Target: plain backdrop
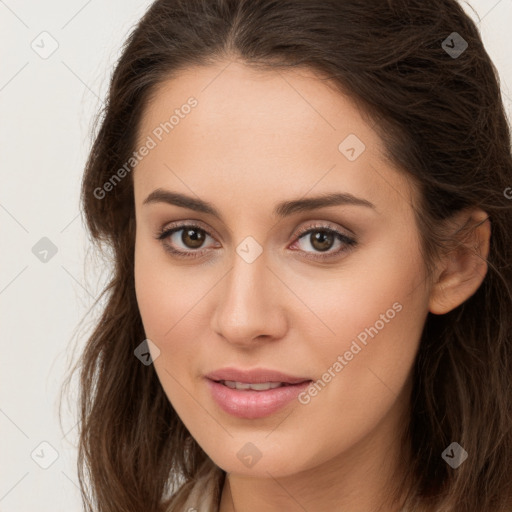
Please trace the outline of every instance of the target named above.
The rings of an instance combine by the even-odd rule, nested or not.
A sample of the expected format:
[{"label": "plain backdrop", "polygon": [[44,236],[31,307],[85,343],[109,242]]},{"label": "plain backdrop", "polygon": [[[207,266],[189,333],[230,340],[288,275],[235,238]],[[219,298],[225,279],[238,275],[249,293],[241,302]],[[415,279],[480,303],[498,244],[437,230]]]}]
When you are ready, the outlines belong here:
[{"label": "plain backdrop", "polygon": [[[108,271],[94,259],[79,213],[79,188],[84,165],[91,142],[91,124],[105,97],[111,72],[126,35],[152,2],[141,0],[58,0],[39,2],[0,0],[1,63],[0,68],[0,148],[1,162],[0,213],[1,232],[0,273],[1,346],[0,431],[0,512],[65,512],[81,510],[76,467],[76,441],[77,425],[72,397],[68,408],[64,400],[62,427],[58,419],[59,392],[66,372],[75,358],[71,352],[73,346],[82,347],[85,340],[78,337],[77,328],[106,282]],[[479,25],[485,45],[500,74],[508,113],[512,111],[512,0],[469,0],[481,19]],[[92,323],[101,304],[90,311],[87,322]],[[468,8],[468,13],[477,20],[476,15]]]}]

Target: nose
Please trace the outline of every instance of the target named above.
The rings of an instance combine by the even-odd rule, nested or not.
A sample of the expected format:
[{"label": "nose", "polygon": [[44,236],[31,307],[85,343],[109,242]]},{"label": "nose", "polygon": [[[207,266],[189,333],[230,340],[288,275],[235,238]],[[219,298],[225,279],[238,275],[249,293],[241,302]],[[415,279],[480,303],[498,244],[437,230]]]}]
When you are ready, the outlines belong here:
[{"label": "nose", "polygon": [[231,344],[244,348],[254,347],[256,341],[269,341],[278,339],[284,336],[287,326],[285,302],[286,298],[285,287],[282,282],[276,275],[276,270],[269,267],[264,252],[254,261],[249,263],[235,253],[232,267],[217,288],[217,306],[212,316],[211,325],[212,330]]}]

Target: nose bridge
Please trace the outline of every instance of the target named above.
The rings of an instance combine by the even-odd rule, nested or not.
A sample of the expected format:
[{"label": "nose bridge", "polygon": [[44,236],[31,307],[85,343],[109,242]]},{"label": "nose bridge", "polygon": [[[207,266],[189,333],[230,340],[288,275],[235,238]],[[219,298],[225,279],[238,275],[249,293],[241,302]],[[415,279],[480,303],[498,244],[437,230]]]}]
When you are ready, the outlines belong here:
[{"label": "nose bridge", "polygon": [[220,296],[214,316],[213,329],[229,341],[235,343],[244,343],[249,342],[254,338],[261,335],[278,336],[282,321],[279,316],[282,312],[277,303],[279,295],[277,287],[276,278],[267,266],[269,262],[267,256],[262,247],[253,240],[243,240],[236,248],[232,266],[220,289]]}]

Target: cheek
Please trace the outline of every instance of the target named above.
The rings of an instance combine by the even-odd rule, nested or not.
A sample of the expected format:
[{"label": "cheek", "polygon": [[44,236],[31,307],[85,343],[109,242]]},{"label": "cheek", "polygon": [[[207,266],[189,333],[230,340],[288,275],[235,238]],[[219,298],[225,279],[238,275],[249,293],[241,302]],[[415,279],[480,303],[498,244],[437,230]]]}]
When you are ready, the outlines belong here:
[{"label": "cheek", "polygon": [[146,334],[151,339],[162,341],[173,336],[175,329],[180,327],[180,321],[186,316],[193,313],[191,309],[205,293],[205,281],[195,278],[192,267],[181,267],[170,264],[166,253],[152,242],[142,240],[136,242],[135,251],[135,264],[134,268],[136,297]]},{"label": "cheek", "polygon": [[[311,356],[311,365],[319,370],[317,385],[309,389],[302,402],[310,412],[319,419],[316,426],[326,435],[331,435],[330,426],[333,418],[344,424],[347,430],[356,435],[352,428],[369,429],[384,417],[404,387],[414,362],[428,309],[428,290],[423,284],[425,276],[423,263],[419,253],[413,248],[407,256],[398,257],[396,248],[382,246],[382,252],[377,251],[364,261],[358,261],[358,269],[348,273],[334,283],[326,284],[327,293],[323,302],[319,301],[315,310],[334,333],[325,337]],[[348,416],[351,420],[350,428],[346,422]]]},{"label": "cheek", "polygon": [[198,361],[204,348],[201,343],[201,334],[208,332],[211,312],[205,309],[210,304],[208,294],[214,287],[220,276],[207,271],[200,272],[193,266],[180,266],[170,262],[167,253],[149,242],[142,240],[135,248],[135,265],[134,269],[136,297],[146,337],[158,347],[160,354],[154,361],[154,366],[164,390],[174,407],[180,411],[192,411],[196,405],[184,390],[191,390],[196,384]]},{"label": "cheek", "polygon": [[188,279],[182,270],[169,264],[163,251],[156,250],[147,243],[141,242],[136,246],[134,272],[136,297],[146,337],[155,344],[161,352],[153,364],[166,395],[175,408],[179,410],[193,409],[193,403],[186,402],[187,396],[180,384],[187,380],[186,371],[192,367],[197,350],[192,341],[196,338],[191,331],[192,324],[189,316],[194,314],[193,306],[204,293],[204,286],[198,280]]},{"label": "cheek", "polygon": [[[288,282],[293,282],[294,289],[300,297],[304,297],[310,311],[315,313],[316,319],[309,313],[308,318],[314,320],[318,333],[312,339],[322,335],[321,352],[330,356],[336,352],[343,352],[350,349],[351,342],[359,336],[361,343],[374,339],[387,340],[379,344],[390,347],[399,346],[409,340],[416,340],[420,335],[428,307],[428,288],[424,285],[425,277],[425,267],[418,247],[414,240],[399,244],[384,240],[375,243],[370,251],[361,250],[338,269],[327,272],[312,274],[304,273],[300,280],[290,275]],[[305,322],[297,317],[297,324],[303,329],[307,329]]]}]

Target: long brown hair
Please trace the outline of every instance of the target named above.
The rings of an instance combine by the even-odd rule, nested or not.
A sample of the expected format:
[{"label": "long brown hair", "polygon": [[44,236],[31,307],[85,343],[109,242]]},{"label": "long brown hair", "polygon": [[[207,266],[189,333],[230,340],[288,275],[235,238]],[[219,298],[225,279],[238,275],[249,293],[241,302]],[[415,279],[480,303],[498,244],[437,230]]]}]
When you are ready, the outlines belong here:
[{"label": "long brown hair", "polygon": [[[487,275],[476,293],[461,305],[445,315],[428,314],[413,372],[414,382],[403,452],[412,454],[403,463],[407,466],[410,510],[472,512],[503,512],[512,510],[512,199],[512,164],[510,130],[504,110],[497,72],[481,42],[477,26],[454,0],[156,0],[130,34],[112,76],[107,101],[97,120],[99,125],[83,176],[81,201],[87,227],[98,248],[109,248],[113,265],[111,279],[100,297],[106,304],[71,375],[80,368],[78,472],[84,506],[98,512],[149,512],[165,510],[167,499],[182,483],[192,482],[207,456],[191,437],[165,395],[152,365],[144,366],[133,354],[145,337],[134,289],[134,207],[132,173],[113,185],[103,197],[97,192],[133,154],[142,113],[157,86],[186,67],[236,59],[256,67],[274,69],[303,66],[320,72],[361,107],[383,140],[390,160],[416,184],[422,199],[415,212],[427,267],[448,244],[441,231],[442,222],[465,208],[481,207],[490,217],[492,233]],[[456,470],[447,465],[440,455],[455,440],[469,453],[469,458]],[[453,37],[468,43],[461,55],[450,54]]]}]

